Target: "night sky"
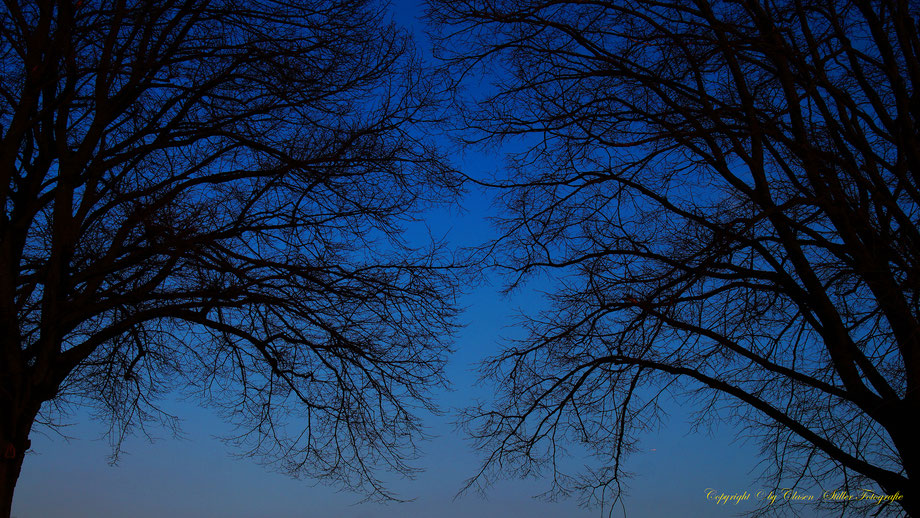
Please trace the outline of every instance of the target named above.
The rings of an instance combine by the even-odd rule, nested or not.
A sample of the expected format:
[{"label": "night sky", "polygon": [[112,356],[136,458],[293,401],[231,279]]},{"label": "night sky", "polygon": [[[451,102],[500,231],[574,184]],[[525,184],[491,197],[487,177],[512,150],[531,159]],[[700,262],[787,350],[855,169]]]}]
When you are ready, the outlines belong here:
[{"label": "night sky", "polygon": [[[538,479],[499,481],[483,495],[473,492],[457,495],[466,479],[476,473],[480,456],[452,423],[456,410],[476,398],[489,398],[489,387],[477,385],[476,363],[495,351],[501,337],[514,336],[513,317],[519,311],[530,312],[540,303],[532,285],[510,296],[501,296],[502,279],[494,278],[490,284],[473,288],[463,299],[465,326],[457,335],[448,371],[454,390],[435,394],[435,399],[446,411],[444,416],[425,416],[432,439],[422,444],[424,455],[413,464],[426,470],[413,481],[393,477],[388,486],[410,503],[361,503],[361,496],[308,480],[293,480],[258,464],[254,459],[233,458],[233,450],[216,438],[233,430],[209,410],[198,407],[195,401],[167,400],[165,406],[183,419],[181,439],[172,438],[170,431],[153,426],[149,431],[153,441],[138,433],[125,441],[125,453],[116,467],[107,463],[112,447],[101,437],[107,429],[84,412],[76,409],[60,432],[70,439],[36,428],[15,494],[13,515],[22,518],[89,517],[286,517],[373,518],[417,516],[496,518],[510,516],[534,518],[598,516],[601,510],[580,508],[576,497],[551,503],[534,497],[549,488],[546,481]],[[705,497],[710,488],[727,493],[760,491],[752,474],[758,461],[756,445],[735,440],[735,431],[728,425],[701,431],[691,430],[687,410],[671,402],[670,418],[660,430],[643,436],[640,452],[627,458],[626,470],[634,474],[624,504],[628,516],[636,518],[660,516],[729,516],[755,508],[752,501],[736,506],[719,506]],[[426,225],[435,236],[445,235],[452,246],[473,245],[491,234],[487,218],[492,211],[489,193],[472,189],[459,204],[464,210],[446,209],[426,215]],[[457,164],[472,176],[486,177],[502,165],[501,158],[470,153]],[[413,29],[423,50],[427,44],[414,17],[421,11],[409,0],[394,5],[396,21]],[[581,466],[581,459],[574,455],[569,461],[574,468]],[[622,515],[623,509],[617,506],[612,515]]]}]

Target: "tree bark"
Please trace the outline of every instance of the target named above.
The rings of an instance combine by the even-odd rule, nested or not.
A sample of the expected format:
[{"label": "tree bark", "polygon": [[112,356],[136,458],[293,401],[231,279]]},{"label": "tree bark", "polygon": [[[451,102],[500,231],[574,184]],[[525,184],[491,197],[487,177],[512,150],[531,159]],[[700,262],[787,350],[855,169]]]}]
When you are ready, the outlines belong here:
[{"label": "tree bark", "polygon": [[20,473],[25,454],[30,445],[29,435],[38,410],[32,411],[28,409],[19,411],[15,410],[2,412],[3,421],[0,425],[0,518],[10,518],[14,491]]},{"label": "tree bark", "polygon": [[12,502],[15,486],[19,476],[24,457],[23,453],[17,451],[17,455],[12,459],[5,459],[0,460],[0,492],[0,517],[5,518],[10,518],[12,507]]}]

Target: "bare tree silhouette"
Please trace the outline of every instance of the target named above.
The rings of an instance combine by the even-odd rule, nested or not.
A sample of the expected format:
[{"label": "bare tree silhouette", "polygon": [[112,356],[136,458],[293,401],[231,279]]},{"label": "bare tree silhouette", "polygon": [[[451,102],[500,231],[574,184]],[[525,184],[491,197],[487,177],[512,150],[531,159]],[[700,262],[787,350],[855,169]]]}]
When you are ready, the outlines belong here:
[{"label": "bare tree silhouette", "polygon": [[437,247],[413,248],[400,235],[416,210],[457,191],[456,178],[417,129],[432,114],[432,85],[425,79],[406,34],[388,23],[382,6],[362,1],[80,0],[5,3],[0,15],[0,204],[0,444],[0,515],[7,517],[33,423],[47,421],[68,404],[88,405],[111,420],[116,455],[124,434],[152,419],[171,424],[175,419],[156,405],[157,396],[177,388],[196,393],[241,427],[236,439],[245,450],[294,474],[334,479],[350,487],[387,497],[376,473],[381,467],[409,474],[419,408],[430,408],[426,390],[441,382],[456,282]]},{"label": "bare tree silhouette", "polygon": [[[511,289],[528,276],[549,272],[557,281],[550,310],[527,317],[528,337],[510,344],[487,364],[486,374],[500,384],[497,402],[471,409],[467,421],[488,457],[484,469],[470,484],[487,481],[492,467],[524,473],[549,465],[554,469],[556,490],[580,487],[589,498],[609,504],[619,499],[623,457],[634,447],[638,433],[659,422],[661,394],[687,395],[702,404],[699,419],[731,419],[763,444],[767,479],[784,487],[872,490],[904,497],[886,510],[918,514],[920,379],[920,126],[918,4],[900,0],[577,1],[430,1],[430,13],[440,35],[440,54],[458,78],[491,73],[491,89],[465,106],[469,139],[496,142],[523,135],[527,150],[513,155],[509,177],[499,183],[506,211],[491,257],[512,272]],[[582,477],[559,472],[556,461],[572,443],[592,449],[603,466]],[[859,504],[823,502],[855,509]]]}]

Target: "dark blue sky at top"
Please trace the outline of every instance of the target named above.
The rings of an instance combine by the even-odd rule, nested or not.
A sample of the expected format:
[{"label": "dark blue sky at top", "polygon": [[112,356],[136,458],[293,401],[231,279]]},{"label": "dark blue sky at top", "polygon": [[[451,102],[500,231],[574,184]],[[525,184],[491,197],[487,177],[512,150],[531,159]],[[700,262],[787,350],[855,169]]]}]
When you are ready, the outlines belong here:
[{"label": "dark blue sky at top", "polygon": [[[600,516],[600,510],[580,508],[575,498],[553,502],[532,498],[550,487],[541,479],[498,481],[484,496],[473,492],[455,498],[466,478],[476,473],[481,456],[452,424],[456,410],[477,398],[489,398],[489,388],[477,382],[476,363],[495,352],[501,336],[514,336],[514,314],[536,310],[541,303],[532,286],[509,296],[500,295],[501,278],[471,289],[462,299],[464,328],[458,333],[447,372],[453,389],[433,395],[447,414],[424,417],[432,439],[420,445],[425,455],[413,464],[426,470],[412,481],[393,477],[388,486],[404,498],[415,499],[407,503],[359,503],[362,497],[308,480],[293,480],[259,465],[254,459],[237,459],[217,437],[233,430],[209,410],[198,407],[194,401],[164,401],[169,410],[182,418],[183,438],[175,439],[168,430],[151,427],[152,442],[141,434],[126,440],[125,453],[116,467],[107,462],[112,449],[104,438],[105,424],[93,420],[86,411],[76,411],[61,431],[69,440],[49,432],[32,434],[32,451],[27,456],[15,495],[13,514],[19,518],[106,517],[206,517],[235,518],[254,517],[327,518],[454,517],[496,518],[510,516],[525,518]],[[728,425],[717,426],[711,431],[691,432],[687,409],[672,403],[667,407],[670,417],[661,429],[643,436],[639,452],[627,459],[626,470],[633,473],[625,503],[629,518],[666,516],[703,517],[732,515],[753,509],[752,503],[719,507],[706,499],[707,487],[728,493],[759,490],[751,474],[758,461],[756,446],[733,440],[736,432]],[[440,209],[426,214],[424,225],[435,236],[446,236],[451,246],[473,246],[493,233],[487,218],[494,211],[488,193],[472,189],[454,209]],[[501,157],[472,150],[459,150],[455,164],[474,177],[488,177],[502,166]],[[400,0],[394,3],[394,19],[414,31],[421,49],[428,48],[418,20],[422,10],[413,0]],[[583,464],[575,455],[569,461],[574,469]],[[616,508],[613,516],[622,515],[622,509]]]}]

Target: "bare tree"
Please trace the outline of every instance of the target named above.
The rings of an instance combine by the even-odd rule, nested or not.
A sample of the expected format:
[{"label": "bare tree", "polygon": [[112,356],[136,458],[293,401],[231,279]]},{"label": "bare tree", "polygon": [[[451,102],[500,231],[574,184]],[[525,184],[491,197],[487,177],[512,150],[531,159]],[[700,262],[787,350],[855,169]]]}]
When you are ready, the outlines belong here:
[{"label": "bare tree", "polygon": [[[509,176],[499,184],[506,210],[492,258],[512,272],[511,288],[532,274],[549,273],[556,281],[549,310],[527,317],[528,334],[488,362],[486,371],[501,387],[497,402],[471,409],[469,425],[487,454],[486,467],[473,484],[499,466],[524,472],[551,464],[559,490],[575,485],[606,504],[619,499],[623,460],[643,430],[658,423],[662,394],[687,395],[701,404],[700,419],[731,419],[763,444],[767,478],[780,487],[861,490],[902,496],[885,510],[920,514],[920,451],[916,416],[920,413],[920,93],[919,5],[900,0],[574,1],[431,1],[430,15],[439,29],[442,56],[453,73],[473,79],[490,72],[491,87],[474,87],[464,123],[473,129],[468,138],[496,142],[519,136],[527,150],[513,155]],[[583,477],[566,477],[555,464],[567,444],[592,448],[602,466]],[[824,505],[860,508],[860,502],[828,502]]]},{"label": "bare tree", "polygon": [[152,419],[172,423],[173,417],[157,406],[157,395],[186,387],[242,428],[236,439],[246,450],[291,473],[326,478],[385,497],[376,473],[381,467],[407,473],[418,428],[417,410],[430,407],[426,390],[440,382],[456,284],[437,247],[412,248],[400,235],[416,210],[456,191],[456,181],[417,127],[430,116],[434,99],[405,33],[387,22],[383,6],[361,1],[80,0],[74,1],[6,2],[0,14],[0,205],[0,444],[0,516],[10,513],[13,492],[34,423],[48,421],[69,404],[89,405],[111,420],[116,455],[124,434]]}]

